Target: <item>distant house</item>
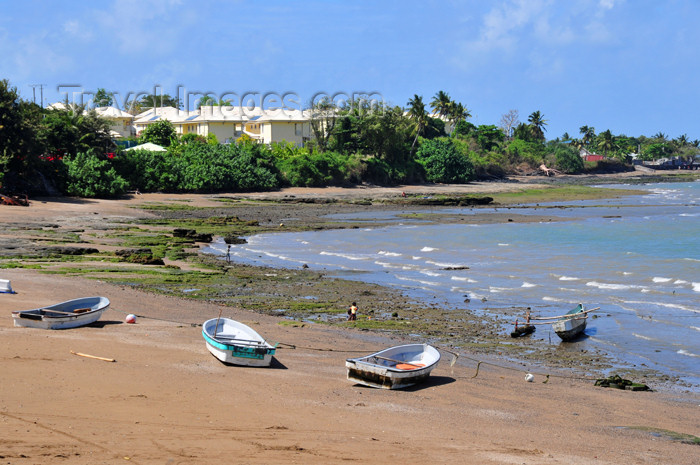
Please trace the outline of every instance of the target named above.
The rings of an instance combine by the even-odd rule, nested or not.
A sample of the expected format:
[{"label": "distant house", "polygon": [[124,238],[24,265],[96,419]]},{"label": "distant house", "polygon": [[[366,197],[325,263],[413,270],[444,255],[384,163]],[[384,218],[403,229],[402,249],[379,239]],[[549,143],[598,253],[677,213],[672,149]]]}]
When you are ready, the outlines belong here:
[{"label": "distant house", "polygon": [[134,119],[134,116],[124,111],[114,107],[109,106],[96,108],[95,111],[100,117],[107,119],[110,123],[110,134],[113,139],[122,138],[127,138],[135,135],[136,131],[132,123]]},{"label": "distant house", "polygon": [[176,131],[178,127],[175,123],[186,119],[188,112],[172,107],[155,107],[138,114],[134,118],[133,123],[137,135],[140,135],[149,125],[161,120],[168,120],[176,126]]},{"label": "distant house", "polygon": [[[99,116],[109,121],[109,128],[110,136],[114,139],[126,138],[136,135],[136,130],[133,125],[134,116],[115,107],[109,106],[104,107],[99,107],[94,109],[95,113]],[[70,111],[81,108],[89,109],[76,104],[60,102],[57,102],[52,104],[48,105],[47,109],[51,110]]]},{"label": "distant house", "polygon": [[202,106],[193,111],[185,111],[170,107],[152,108],[136,116],[133,122],[136,132],[139,134],[151,124],[160,120],[167,120],[172,123],[178,135],[194,134],[206,137],[210,134],[214,134],[219,142],[233,142],[245,134],[257,142],[267,144],[284,141],[291,142],[301,146],[311,139],[310,115],[308,111],[284,109],[273,109],[263,110],[259,108],[249,109],[239,106]]},{"label": "distant house", "polygon": [[275,110],[269,110],[260,116],[251,118],[245,125],[245,132],[252,137],[262,143],[268,144],[281,141],[292,142],[299,146],[305,145],[311,138],[311,122],[310,112],[298,110],[286,110],[279,109]]},{"label": "distant house", "polygon": [[581,157],[584,161],[593,162],[601,161],[605,159],[606,158],[602,155],[596,154],[589,151],[585,148],[581,148],[579,152],[579,153]]}]

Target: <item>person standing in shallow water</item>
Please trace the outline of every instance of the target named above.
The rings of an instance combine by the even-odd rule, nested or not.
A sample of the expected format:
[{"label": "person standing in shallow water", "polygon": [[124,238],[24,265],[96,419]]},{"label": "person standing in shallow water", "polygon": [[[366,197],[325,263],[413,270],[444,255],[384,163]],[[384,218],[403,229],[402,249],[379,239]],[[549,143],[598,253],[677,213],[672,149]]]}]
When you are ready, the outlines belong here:
[{"label": "person standing in shallow water", "polygon": [[353,302],[349,308],[348,313],[348,321],[352,321],[356,320],[358,308],[357,307],[356,302]]}]

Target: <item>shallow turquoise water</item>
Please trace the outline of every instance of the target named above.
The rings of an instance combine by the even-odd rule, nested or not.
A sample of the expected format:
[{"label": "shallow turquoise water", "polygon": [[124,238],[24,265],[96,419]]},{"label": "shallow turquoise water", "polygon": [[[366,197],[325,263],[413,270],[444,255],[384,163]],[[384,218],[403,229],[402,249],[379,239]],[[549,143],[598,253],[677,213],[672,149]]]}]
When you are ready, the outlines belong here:
[{"label": "shallow turquoise water", "polygon": [[[575,343],[580,347],[604,350],[624,364],[648,367],[663,373],[679,376],[697,388],[700,382],[700,183],[634,186],[649,191],[647,195],[600,201],[571,202],[569,208],[545,209],[513,209],[513,213],[545,215],[563,218],[569,221],[483,225],[431,225],[395,217],[395,213],[363,214],[352,218],[395,219],[395,226],[298,233],[266,234],[248,238],[248,244],[232,247],[232,259],[270,266],[295,267],[307,264],[310,268],[323,269],[339,276],[398,287],[422,300],[463,307],[466,294],[471,299],[469,306],[477,311],[495,307],[530,306],[542,316],[561,314],[580,301],[588,308],[601,307],[598,318],[590,318],[585,338]],[[559,339],[543,326],[536,335],[559,345]],[[211,247],[218,253],[226,251],[222,242]],[[476,211],[466,208],[451,211],[468,215]],[[465,266],[470,269],[450,270],[445,268]]]}]

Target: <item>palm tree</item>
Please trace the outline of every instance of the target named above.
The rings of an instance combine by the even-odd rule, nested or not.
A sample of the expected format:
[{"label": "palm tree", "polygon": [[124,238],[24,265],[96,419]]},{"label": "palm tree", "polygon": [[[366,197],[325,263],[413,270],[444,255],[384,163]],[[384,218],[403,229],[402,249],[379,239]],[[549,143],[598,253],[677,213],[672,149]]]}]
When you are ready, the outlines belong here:
[{"label": "palm tree", "polygon": [[528,117],[528,121],[532,130],[534,136],[538,139],[544,141],[545,139],[544,134],[545,128],[543,127],[547,125],[547,120],[544,119],[544,114],[543,116],[539,110],[534,112]]},{"label": "palm tree", "polygon": [[653,136],[653,138],[658,139],[659,139],[662,141],[666,141],[667,139],[667,135],[662,132],[659,132]]},{"label": "palm tree", "polygon": [[429,105],[433,108],[433,113],[441,117],[447,117],[450,113],[450,108],[454,102],[452,101],[447,93],[443,91],[438,91],[435,95]]},{"label": "palm tree", "polygon": [[428,123],[428,114],[425,108],[425,105],[421,96],[414,94],[414,97],[408,101],[407,105],[409,106],[408,115],[410,119],[414,120],[415,124],[414,130],[415,132],[415,137],[411,147],[411,153],[412,153],[418,138],[420,134],[422,134]]},{"label": "palm tree", "polygon": [[463,104],[458,102],[452,101],[449,106],[448,111],[447,117],[449,121],[453,124],[453,128],[452,133],[457,127],[458,122],[463,121],[471,117],[471,113]]},{"label": "palm tree", "polygon": [[459,121],[468,119],[472,116],[469,110],[463,104],[458,102],[452,101],[449,107],[447,117],[451,121],[456,125]]},{"label": "palm tree", "polygon": [[584,147],[584,143],[582,139],[573,138],[570,142],[570,145],[574,147],[578,150],[580,150]]},{"label": "palm tree", "polygon": [[615,138],[609,129],[599,134],[600,139],[598,145],[603,151],[607,157],[608,152],[613,150],[615,147]]},{"label": "palm tree", "polygon": [[585,146],[588,146],[594,139],[596,135],[595,133],[595,129],[596,128],[585,125],[579,128],[580,132],[582,135],[582,141]]}]

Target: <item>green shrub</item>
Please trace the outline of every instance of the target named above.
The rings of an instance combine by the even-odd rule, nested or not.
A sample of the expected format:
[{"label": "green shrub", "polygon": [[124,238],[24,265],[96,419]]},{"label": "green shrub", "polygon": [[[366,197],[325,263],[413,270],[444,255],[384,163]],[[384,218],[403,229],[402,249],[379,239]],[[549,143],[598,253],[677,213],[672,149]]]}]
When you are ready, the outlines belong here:
[{"label": "green shrub", "polygon": [[277,188],[279,184],[269,151],[252,144],[243,146],[232,145],[188,144],[180,155],[173,155],[173,172],[177,175],[178,181],[177,189],[183,191],[200,192],[268,190]]},{"label": "green shrub", "polygon": [[458,152],[451,140],[447,138],[441,138],[424,141],[416,154],[418,160],[424,167],[427,180],[431,182],[446,183],[466,183],[473,179],[474,173],[474,169],[472,164],[467,157]]},{"label": "green shrub", "polygon": [[305,153],[301,153],[279,160],[278,165],[283,178],[289,185],[294,186],[316,187],[330,185],[341,185],[347,183],[346,175],[347,157],[335,152],[326,152],[320,153],[316,152],[311,154]]},{"label": "green shrub", "polygon": [[173,192],[179,184],[178,176],[173,166],[173,152],[162,152],[143,150],[130,150],[119,153],[114,157],[113,164],[119,174],[128,182],[130,189],[137,189],[143,192]]},{"label": "green shrub", "polygon": [[522,162],[525,162],[533,168],[537,168],[544,161],[545,153],[544,147],[542,144],[535,142],[531,142],[521,139],[513,139],[506,149],[506,153],[509,157],[511,163],[515,165]]},{"label": "green shrub", "polygon": [[126,192],[128,185],[127,181],[117,174],[116,169],[105,159],[100,158],[91,152],[79,152],[75,156],[69,155],[62,159],[66,167],[66,181],[65,192],[69,195],[91,198],[107,198],[119,196]]},{"label": "green shrub", "polygon": [[176,131],[173,125],[169,120],[161,119],[148,125],[141,134],[139,141],[141,144],[148,142],[156,144],[165,147],[169,147],[173,141],[177,141]]},{"label": "green shrub", "polygon": [[583,161],[579,153],[575,148],[568,145],[559,145],[554,152],[556,167],[562,172],[570,174],[581,173],[584,169]]}]

